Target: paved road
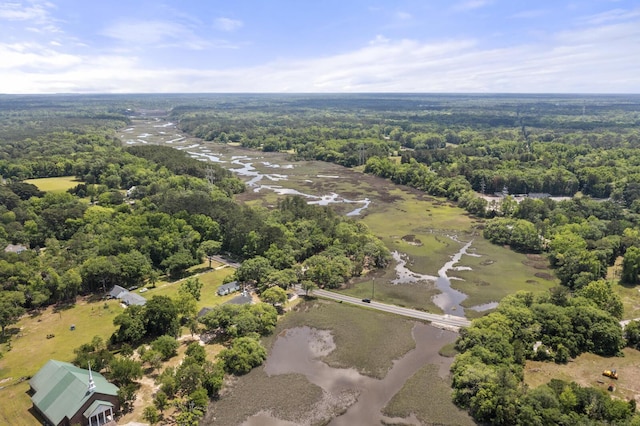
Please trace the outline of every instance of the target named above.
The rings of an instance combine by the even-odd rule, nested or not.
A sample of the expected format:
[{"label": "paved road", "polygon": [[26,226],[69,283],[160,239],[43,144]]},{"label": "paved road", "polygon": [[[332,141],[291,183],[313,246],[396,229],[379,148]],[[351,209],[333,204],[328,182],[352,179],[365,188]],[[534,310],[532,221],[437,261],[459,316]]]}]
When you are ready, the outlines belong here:
[{"label": "paved road", "polygon": [[[321,297],[366,307],[395,314],[412,318],[430,321],[433,326],[449,330],[457,331],[462,327],[470,326],[470,321],[465,318],[446,314],[444,315],[432,314],[417,310],[405,308],[373,301],[369,303],[364,302],[360,299],[334,292],[319,289],[315,289],[312,294]],[[300,295],[305,291],[299,290]]]}]

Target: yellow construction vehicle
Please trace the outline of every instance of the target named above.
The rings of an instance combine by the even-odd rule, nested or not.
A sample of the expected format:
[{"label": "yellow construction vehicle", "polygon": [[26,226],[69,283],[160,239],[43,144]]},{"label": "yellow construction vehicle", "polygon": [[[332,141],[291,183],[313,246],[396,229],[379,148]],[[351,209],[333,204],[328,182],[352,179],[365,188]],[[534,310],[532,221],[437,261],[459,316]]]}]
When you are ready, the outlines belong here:
[{"label": "yellow construction vehicle", "polygon": [[602,374],[607,377],[613,378],[614,379],[618,379],[618,375],[616,370],[614,369],[610,370],[604,370]]}]

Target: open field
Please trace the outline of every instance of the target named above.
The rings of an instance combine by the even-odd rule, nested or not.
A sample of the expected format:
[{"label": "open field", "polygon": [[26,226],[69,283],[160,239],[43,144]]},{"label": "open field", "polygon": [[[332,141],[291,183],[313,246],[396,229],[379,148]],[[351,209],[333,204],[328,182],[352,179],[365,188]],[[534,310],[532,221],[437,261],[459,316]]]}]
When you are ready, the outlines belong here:
[{"label": "open field", "polygon": [[222,297],[217,295],[216,291],[222,283],[224,278],[234,273],[235,269],[228,267],[222,269],[210,270],[176,281],[159,281],[154,288],[149,288],[149,290],[141,295],[147,299],[157,295],[167,296],[173,298],[177,297],[178,291],[182,282],[187,279],[192,278],[198,278],[203,284],[201,291],[201,298],[197,303],[198,309],[205,307],[211,307],[226,302],[239,294],[236,293]]},{"label": "open field", "polygon": [[[624,357],[614,357],[608,358],[589,353],[582,354],[573,361],[565,365],[550,362],[528,361],[525,367],[525,383],[532,388],[548,383],[552,378],[568,381],[574,381],[582,386],[592,386],[606,390],[609,383],[615,383],[616,389],[612,395],[625,400],[632,399],[638,400],[640,396],[640,372],[637,367],[640,363],[640,351],[629,348],[623,349]],[[601,374],[606,369],[616,369],[619,375],[619,380],[614,380],[606,377]]]},{"label": "open field", "polygon": [[[51,306],[35,317],[24,316],[14,327],[20,329],[19,333],[11,338],[11,350],[6,352],[7,344],[3,344],[3,357],[0,361],[0,386],[5,386],[0,391],[0,424],[15,425],[39,425],[38,421],[27,411],[31,406],[31,400],[26,393],[29,388],[28,381],[19,382],[21,378],[33,376],[50,358],[68,362],[74,358],[73,349],[91,340],[95,335],[107,340],[114,330],[113,318],[124,310],[116,300],[89,303],[80,301],[69,309],[56,311]],[[73,332],[69,328],[73,323],[76,327]],[[46,339],[48,334],[54,334],[54,338]]]},{"label": "open field", "polygon": [[623,258],[621,255],[616,261],[614,265],[608,268],[606,279],[613,283],[613,289],[622,299],[624,310],[623,319],[633,319],[640,318],[640,286],[621,284],[619,283],[622,270],[622,264]]},{"label": "open field", "polygon": [[[51,306],[36,316],[25,316],[13,327],[9,327],[7,332],[14,329],[17,333],[9,338],[11,350],[7,351],[9,343],[1,345],[3,356],[0,361],[0,424],[23,425],[38,425],[37,420],[27,411],[31,406],[31,400],[26,393],[29,389],[28,380],[20,381],[21,378],[33,376],[50,358],[68,362],[74,358],[73,349],[84,343],[90,342],[94,336],[100,336],[106,341],[114,331],[113,318],[124,310],[116,300],[90,302],[80,300],[73,307],[56,311]],[[214,270],[207,270],[197,276],[203,284],[201,299],[198,303],[198,309],[218,305],[236,296],[238,293],[222,297],[215,294],[223,279],[234,272],[233,267]],[[154,295],[163,295],[174,297],[177,293],[180,282],[168,283],[160,280],[155,289],[150,289],[141,295],[148,299]],[[211,360],[221,349],[221,345],[207,345],[207,352]],[[142,408],[127,417],[141,421]],[[207,263],[193,267],[201,270],[209,265]],[[73,332],[69,328],[73,323],[76,327]],[[47,339],[48,334],[54,334],[55,338]]]},{"label": "open field", "polygon": [[62,177],[44,178],[26,180],[25,182],[32,184],[38,187],[41,191],[50,192],[64,192],[71,188],[72,188],[83,182],[77,180],[76,176],[66,176]]}]

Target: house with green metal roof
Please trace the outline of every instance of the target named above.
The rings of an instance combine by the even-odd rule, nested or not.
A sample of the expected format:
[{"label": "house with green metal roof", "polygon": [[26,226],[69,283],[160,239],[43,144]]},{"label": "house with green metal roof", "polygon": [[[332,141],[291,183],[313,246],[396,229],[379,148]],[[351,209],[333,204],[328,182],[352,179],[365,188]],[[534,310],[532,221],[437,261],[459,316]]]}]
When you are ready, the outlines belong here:
[{"label": "house with green metal roof", "polygon": [[35,411],[50,425],[57,426],[69,426],[73,425],[96,426],[115,425],[115,414],[119,409],[118,388],[106,380],[101,374],[77,367],[69,363],[54,360],[50,360],[30,379],[31,397]]}]

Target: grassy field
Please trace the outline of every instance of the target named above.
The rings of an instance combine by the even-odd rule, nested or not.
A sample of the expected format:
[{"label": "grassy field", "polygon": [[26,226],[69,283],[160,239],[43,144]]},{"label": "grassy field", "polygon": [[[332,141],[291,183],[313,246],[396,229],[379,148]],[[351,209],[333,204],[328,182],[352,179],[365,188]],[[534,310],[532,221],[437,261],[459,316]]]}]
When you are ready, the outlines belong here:
[{"label": "grassy field", "polygon": [[83,182],[77,180],[75,176],[66,176],[62,177],[45,178],[35,179],[31,179],[24,181],[38,187],[41,191],[52,192],[64,192],[71,188],[72,188]]},{"label": "grassy field", "polygon": [[[0,424],[13,425],[39,425],[38,421],[27,411],[31,406],[31,400],[26,393],[29,388],[28,381],[21,381],[21,378],[29,377],[36,373],[50,358],[70,362],[74,357],[73,350],[83,343],[90,342],[95,335],[107,340],[114,330],[113,318],[124,310],[116,300],[90,303],[82,301],[68,309],[55,312],[51,306],[36,317],[26,316],[14,326],[20,330],[10,341],[11,350],[7,352],[8,344],[4,344],[2,350],[3,356],[0,360],[0,386],[4,387],[0,391]],[[69,330],[72,323],[76,326],[74,331]],[[56,336],[47,340],[49,333]]]},{"label": "grassy field", "polygon": [[606,279],[613,283],[613,288],[616,293],[619,294],[622,300],[624,309],[623,319],[633,319],[640,318],[640,286],[620,284],[619,282],[622,270],[622,263],[623,257],[619,257],[613,266],[609,267],[608,270]]},{"label": "grassy field", "polygon": [[[39,425],[38,421],[28,411],[32,403],[26,392],[29,388],[28,381],[20,379],[32,376],[50,359],[70,361],[74,358],[73,349],[84,343],[90,342],[94,336],[100,336],[106,341],[114,331],[113,318],[124,310],[117,300],[112,300],[89,303],[83,300],[68,309],[57,311],[50,307],[36,316],[25,316],[13,328],[17,333],[10,338],[9,343],[1,344],[0,373],[0,424],[15,425]],[[201,299],[198,303],[198,309],[218,305],[236,296],[237,294],[220,297],[215,293],[223,279],[234,272],[233,267],[215,270],[209,270],[197,276],[203,283]],[[151,289],[141,295],[148,299],[154,295],[163,295],[174,297],[177,293],[180,282],[168,282],[160,281],[155,289]],[[206,350],[210,356],[215,356],[221,349],[220,345],[209,345]],[[194,267],[195,270],[203,270],[209,263]],[[136,420],[142,421],[141,409]],[[74,332],[69,329],[72,324],[76,326]],[[55,337],[46,339],[52,333]]]},{"label": "grassy field", "polygon": [[[547,383],[553,378],[568,381],[574,381],[583,386],[591,386],[606,389],[609,384],[613,382],[616,386],[613,396],[623,399],[636,399],[640,392],[640,372],[637,367],[640,363],[640,351],[628,348],[624,348],[624,357],[614,357],[608,358],[589,353],[582,354],[573,361],[565,365],[549,362],[527,361],[525,368],[525,383],[532,388]],[[613,380],[601,375],[605,369],[616,369],[619,375],[619,380]]]},{"label": "grassy field", "polygon": [[456,407],[451,400],[451,390],[449,381],[438,376],[438,367],[433,365],[426,365],[407,381],[402,390],[396,394],[385,408],[383,414],[389,417],[408,417],[413,414],[423,424],[459,425],[460,426],[477,424],[470,417],[467,412]]},{"label": "grassy field", "polygon": [[[201,297],[197,304],[199,310],[204,307],[210,307],[218,305],[227,301],[238,295],[237,293],[221,297],[217,295],[216,291],[222,283],[224,278],[234,273],[235,269],[228,267],[221,269],[207,270],[207,272],[199,273],[193,276],[198,278],[203,284],[201,291]],[[167,297],[176,298],[181,283],[188,278],[182,280],[166,282],[167,281],[161,281],[157,283],[155,288],[151,288],[146,292],[141,295],[148,299],[156,295],[169,296]]]}]

